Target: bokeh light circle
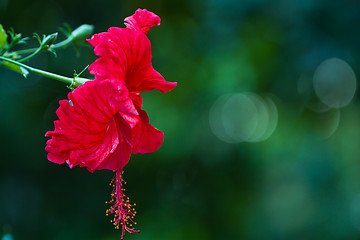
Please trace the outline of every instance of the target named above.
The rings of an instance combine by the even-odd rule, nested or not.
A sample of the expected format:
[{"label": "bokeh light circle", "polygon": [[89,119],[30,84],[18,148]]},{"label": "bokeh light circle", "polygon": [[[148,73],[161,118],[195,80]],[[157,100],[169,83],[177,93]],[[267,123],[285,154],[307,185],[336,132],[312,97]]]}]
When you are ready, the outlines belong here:
[{"label": "bokeh light circle", "polygon": [[344,61],[340,59],[336,58],[331,58],[322,62],[317,68],[314,74],[313,83],[314,89],[316,94],[321,101],[328,106],[334,108],[338,108],[343,107],[349,104],[355,94],[356,88],[356,77],[354,72],[350,66]]},{"label": "bokeh light circle", "polygon": [[245,94],[239,93],[232,95],[223,105],[221,117],[224,128],[226,134],[236,142],[240,142],[247,141],[252,135],[256,129],[258,119],[258,115],[257,108],[255,104],[252,99]]},{"label": "bokeh light circle", "polygon": [[278,118],[278,114],[276,106],[270,97],[262,97],[253,93],[236,93],[234,94],[228,94],[220,96],[215,102],[210,110],[209,117],[209,121],[212,132],[221,140],[228,143],[253,142],[265,141],[274,131],[277,125]]}]

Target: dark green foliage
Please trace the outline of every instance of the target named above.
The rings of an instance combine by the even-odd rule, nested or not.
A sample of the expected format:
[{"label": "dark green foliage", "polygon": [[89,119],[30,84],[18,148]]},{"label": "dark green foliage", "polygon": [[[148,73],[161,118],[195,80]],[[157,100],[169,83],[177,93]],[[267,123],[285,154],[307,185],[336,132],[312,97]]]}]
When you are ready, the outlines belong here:
[{"label": "dark green foliage", "polygon": [[[27,37],[34,33],[51,34],[66,22],[73,28],[83,24],[93,24],[96,34],[112,26],[124,27],[123,20],[138,8],[145,8],[158,14],[162,20],[161,26],[152,28],[148,35],[152,43],[153,65],[168,81],[178,82],[178,87],[165,94],[144,94],[144,108],[148,113],[151,123],[165,133],[164,144],[156,153],[132,156],[123,176],[127,183],[125,192],[137,206],[137,226],[141,233],[133,236],[127,235],[126,239],[190,240],[245,239],[300,239],[358,239],[360,234],[360,112],[358,91],[348,106],[340,109],[328,109],[321,103],[313,89],[312,80],[317,67],[325,60],[333,57],[345,60],[358,78],[360,58],[360,3],[356,1],[308,1],[222,0],[168,1],[163,0],[87,1],[46,1],[0,0],[0,22],[5,29],[12,27]],[[45,240],[120,239],[121,232],[115,230],[105,215],[105,201],[110,199],[112,171],[89,172],[80,168],[69,169],[66,165],[59,166],[46,160],[44,132],[52,130],[59,99],[65,99],[68,91],[64,84],[31,75],[26,79],[4,68],[0,68],[0,237],[10,232],[15,240],[27,239]],[[226,144],[212,133],[209,123],[209,112],[215,101],[225,93],[253,92],[259,94],[270,94],[278,109],[278,123],[275,132],[265,142]],[[90,48],[80,48],[80,57],[71,47],[57,51],[57,58],[48,53],[32,59],[29,65],[68,76],[97,59]],[[85,71],[82,77],[92,77]],[[59,34],[57,42],[63,40]]]}]

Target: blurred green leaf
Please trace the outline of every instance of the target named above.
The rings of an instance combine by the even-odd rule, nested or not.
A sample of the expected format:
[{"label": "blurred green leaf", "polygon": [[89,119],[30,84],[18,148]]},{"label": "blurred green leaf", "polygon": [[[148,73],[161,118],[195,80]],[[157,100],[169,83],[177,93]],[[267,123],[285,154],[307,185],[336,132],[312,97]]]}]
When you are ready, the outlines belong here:
[{"label": "blurred green leaf", "polygon": [[7,35],[5,30],[4,30],[2,25],[0,23],[0,50],[4,49],[7,43]]}]

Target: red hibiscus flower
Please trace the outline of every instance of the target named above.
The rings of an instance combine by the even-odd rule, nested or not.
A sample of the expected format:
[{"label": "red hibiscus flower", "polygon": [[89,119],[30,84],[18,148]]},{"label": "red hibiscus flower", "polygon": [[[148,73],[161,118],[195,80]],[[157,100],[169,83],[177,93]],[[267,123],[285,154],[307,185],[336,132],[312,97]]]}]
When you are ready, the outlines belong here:
[{"label": "red hibiscus flower", "polygon": [[90,72],[96,76],[96,80],[115,79],[125,82],[135,106],[139,113],[139,116],[126,117],[131,126],[132,136],[133,153],[149,153],[157,150],[163,142],[163,133],[150,125],[148,117],[145,111],[141,110],[142,106],[142,98],[139,91],[150,91],[155,89],[166,92],[174,88],[178,83],[164,81],[166,80],[153,67],[151,61],[152,57],[150,41],[145,34],[152,26],[160,24],[160,18],[153,13],[146,10],[138,9],[135,14],[125,19],[127,28],[119,28],[115,27],[109,28],[108,32],[96,34],[88,41],[95,47],[94,51],[96,55],[100,56],[89,68]]},{"label": "red hibiscus flower", "polygon": [[107,169],[117,171],[112,183],[114,188],[110,203],[112,205],[106,214],[114,214],[113,222],[116,228],[122,227],[122,240],[126,231],[131,233],[140,232],[132,228],[133,218],[136,213],[128,198],[123,194],[122,179],[122,169],[128,163],[131,153],[148,153],[156,151],[163,142],[163,133],[150,124],[147,114],[142,108],[142,98],[139,91],[149,91],[156,89],[165,92],[174,88],[177,83],[166,82],[162,76],[152,67],[151,60],[152,56],[150,42],[146,35],[150,27],[160,24],[160,17],[146,10],[138,9],[134,15],[125,19],[127,28],[120,28],[112,27],[107,32],[94,35],[89,41],[95,48],[94,52],[100,57],[88,68],[95,76],[95,80],[86,82],[68,95],[69,100],[62,100],[56,113],[60,119],[55,122],[55,130],[47,132],[46,136],[52,138],[47,142],[48,160],[60,164],[66,162],[71,168],[77,165],[85,167],[91,172],[101,169]]}]

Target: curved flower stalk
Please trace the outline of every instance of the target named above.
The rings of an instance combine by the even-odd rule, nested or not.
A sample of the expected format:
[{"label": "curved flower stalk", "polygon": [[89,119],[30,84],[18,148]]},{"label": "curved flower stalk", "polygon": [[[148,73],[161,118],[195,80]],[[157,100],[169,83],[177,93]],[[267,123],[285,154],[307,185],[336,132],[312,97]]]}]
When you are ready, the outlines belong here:
[{"label": "curved flower stalk", "polygon": [[160,17],[146,10],[138,9],[135,14],[125,19],[127,28],[112,27],[106,32],[93,35],[89,41],[94,47],[95,54],[100,56],[89,68],[90,72],[95,75],[95,80],[89,81],[78,87],[68,95],[69,100],[61,100],[57,113],[59,120],[55,121],[55,130],[47,132],[46,136],[51,138],[47,143],[48,159],[53,162],[61,164],[66,162],[71,168],[77,165],[85,167],[91,172],[102,169],[114,170],[116,174],[111,184],[114,188],[111,195],[110,208],[106,213],[114,215],[113,223],[117,229],[122,228],[122,240],[126,231],[130,233],[139,232],[132,227],[135,214],[134,204],[130,204],[129,199],[123,192],[122,179],[123,168],[128,162],[131,154],[155,152],[163,143],[163,133],[150,124],[147,114],[142,108],[142,98],[139,92],[157,89],[165,93],[174,88],[178,83],[167,82],[152,66],[151,60],[152,56],[150,42],[146,34],[151,27],[160,24]]}]

